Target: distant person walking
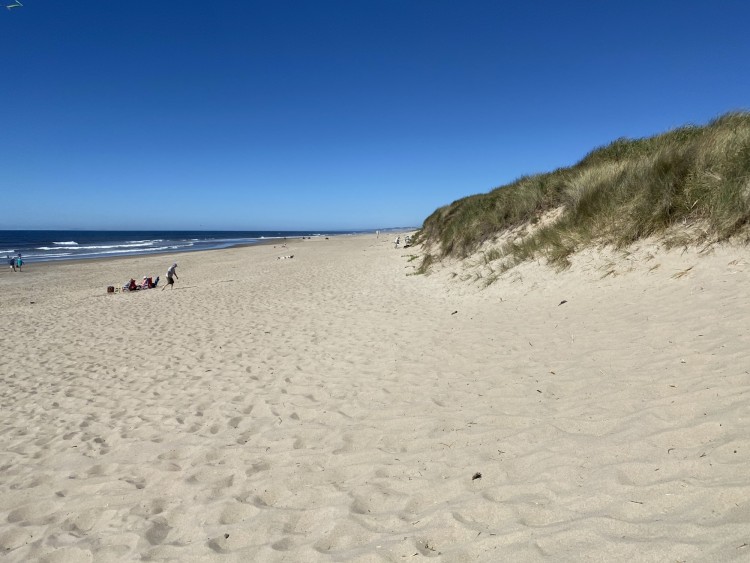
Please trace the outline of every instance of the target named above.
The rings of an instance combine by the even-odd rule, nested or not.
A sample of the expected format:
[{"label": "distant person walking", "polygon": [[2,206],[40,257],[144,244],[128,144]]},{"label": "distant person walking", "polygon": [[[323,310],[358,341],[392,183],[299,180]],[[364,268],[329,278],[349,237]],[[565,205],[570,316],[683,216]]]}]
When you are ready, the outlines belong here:
[{"label": "distant person walking", "polygon": [[16,259],[15,257],[11,258],[7,255],[6,256],[7,261],[8,259],[8,263],[12,272],[16,272]]},{"label": "distant person walking", "polygon": [[22,261],[21,253],[19,253],[16,259],[16,267],[17,267],[19,272],[22,271],[23,259]]},{"label": "distant person walking", "polygon": [[168,270],[166,274],[167,280],[166,284],[163,288],[162,291],[170,286],[174,289],[174,280],[179,278],[176,274],[177,263],[174,263]]}]

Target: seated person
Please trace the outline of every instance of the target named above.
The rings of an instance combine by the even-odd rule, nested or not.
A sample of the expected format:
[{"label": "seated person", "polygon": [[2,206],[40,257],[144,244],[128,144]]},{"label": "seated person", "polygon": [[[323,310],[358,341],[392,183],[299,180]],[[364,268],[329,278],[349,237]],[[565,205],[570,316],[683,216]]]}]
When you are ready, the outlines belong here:
[{"label": "seated person", "polygon": [[138,288],[134,279],[132,278],[131,278],[129,284],[128,282],[127,289],[130,291],[136,291]]}]

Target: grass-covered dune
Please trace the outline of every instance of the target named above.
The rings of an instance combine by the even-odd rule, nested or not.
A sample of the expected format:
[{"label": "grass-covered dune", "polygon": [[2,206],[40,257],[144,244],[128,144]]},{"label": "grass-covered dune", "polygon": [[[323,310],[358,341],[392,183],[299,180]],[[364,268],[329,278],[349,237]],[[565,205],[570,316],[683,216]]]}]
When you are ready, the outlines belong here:
[{"label": "grass-covered dune", "polygon": [[485,259],[501,261],[503,270],[531,258],[545,257],[551,264],[564,267],[573,253],[592,245],[611,245],[620,249],[646,237],[655,237],[667,244],[702,244],[747,236],[750,229],[750,112],[726,114],[705,126],[687,126],[652,137],[632,140],[621,139],[591,152],[575,165],[548,173],[524,177],[486,193],[463,198],[437,210],[426,219],[417,237],[427,250],[421,267],[424,272],[433,260],[447,257],[464,258],[485,245]]}]

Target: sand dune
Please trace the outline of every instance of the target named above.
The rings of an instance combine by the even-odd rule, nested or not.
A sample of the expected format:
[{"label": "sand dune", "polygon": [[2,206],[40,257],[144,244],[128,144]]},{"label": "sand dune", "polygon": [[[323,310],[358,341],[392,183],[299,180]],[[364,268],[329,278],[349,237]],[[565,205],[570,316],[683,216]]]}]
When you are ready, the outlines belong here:
[{"label": "sand dune", "polygon": [[0,555],[6,561],[414,561],[426,558],[445,561],[737,561],[750,558],[750,449],[749,300],[750,251],[723,247],[711,253],[638,253],[608,262],[583,254],[568,272],[555,273],[535,263],[516,268],[488,288],[450,278],[460,267],[413,277],[412,249],[394,249],[391,240],[368,235],[179,255],[177,289],[106,295],[106,286],[165,271],[172,257],[144,257],[85,263],[28,265],[22,274],[0,274],[0,304],[4,319],[0,373]]}]

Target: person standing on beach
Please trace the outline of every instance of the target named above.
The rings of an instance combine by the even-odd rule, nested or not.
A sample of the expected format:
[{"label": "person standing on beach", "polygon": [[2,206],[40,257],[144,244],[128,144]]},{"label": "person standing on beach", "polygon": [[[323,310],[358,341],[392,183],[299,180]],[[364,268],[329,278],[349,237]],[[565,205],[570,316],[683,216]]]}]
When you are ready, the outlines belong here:
[{"label": "person standing on beach", "polygon": [[12,272],[15,272],[16,270],[16,266],[15,268],[16,262],[15,256],[14,258],[10,258],[10,257],[6,255],[6,259],[8,259],[8,263]]},{"label": "person standing on beach", "polygon": [[16,265],[18,269],[19,272],[22,271],[22,267],[23,263],[21,255],[21,253],[19,253],[17,258],[16,261]]},{"label": "person standing on beach", "polygon": [[169,286],[174,287],[174,279],[178,279],[176,272],[177,263],[174,263],[168,270],[166,274],[167,280],[167,284],[163,287],[162,291]]}]

